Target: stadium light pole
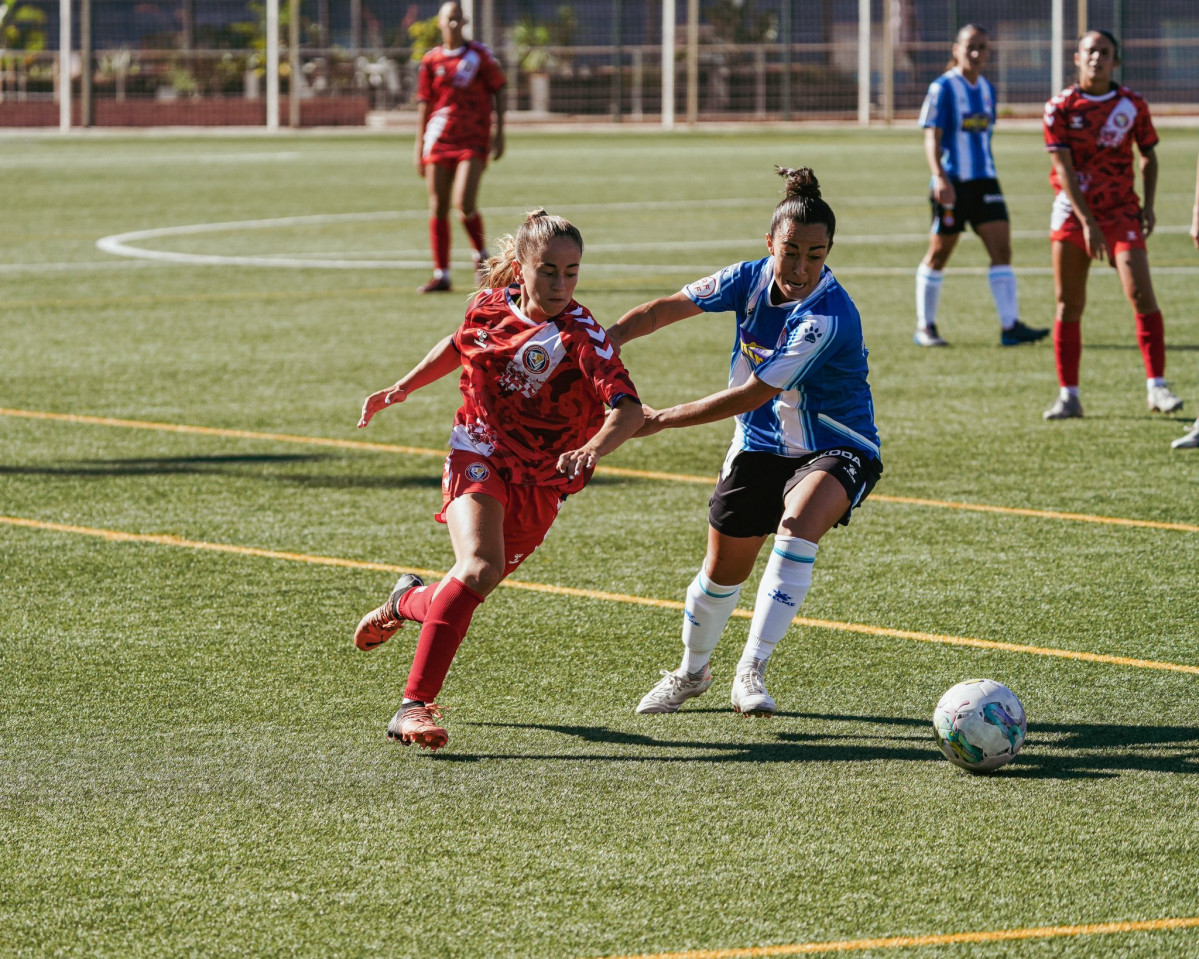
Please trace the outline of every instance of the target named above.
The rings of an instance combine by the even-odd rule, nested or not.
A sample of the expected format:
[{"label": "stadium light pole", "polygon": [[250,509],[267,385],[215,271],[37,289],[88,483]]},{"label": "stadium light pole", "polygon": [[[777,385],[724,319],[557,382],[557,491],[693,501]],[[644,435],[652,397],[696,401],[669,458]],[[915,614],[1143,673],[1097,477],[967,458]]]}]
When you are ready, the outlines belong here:
[{"label": "stadium light pole", "polygon": [[60,0],[59,100],[59,119],[60,131],[70,131],[72,110],[71,95],[71,0]]},{"label": "stadium light pole", "polygon": [[289,78],[289,127],[295,131],[301,124],[300,79],[301,66],[300,47],[300,12],[301,0],[289,0],[289,37],[288,48]]},{"label": "stadium light pole", "polygon": [[279,124],[279,0],[266,0],[266,15],[265,19],[266,39],[266,126],[268,131],[278,131]]},{"label": "stadium light pole", "polygon": [[688,0],[687,13],[687,41],[686,64],[687,86],[686,94],[687,102],[687,121],[689,126],[695,126],[698,121],[698,58],[699,36],[699,0]]},{"label": "stadium light pole", "polygon": [[675,52],[676,10],[675,0],[663,0],[662,4],[661,85],[661,122],[664,129],[673,129],[675,120],[675,72],[674,68]]},{"label": "stadium light pole", "polygon": [[859,20],[858,25],[858,123],[863,126],[868,126],[870,121],[871,77],[870,73],[871,61],[871,0],[859,0],[858,7]]},{"label": "stadium light pole", "polygon": [[1057,95],[1061,88],[1064,69],[1064,19],[1063,0],[1052,0],[1051,11],[1051,81],[1050,98]]}]

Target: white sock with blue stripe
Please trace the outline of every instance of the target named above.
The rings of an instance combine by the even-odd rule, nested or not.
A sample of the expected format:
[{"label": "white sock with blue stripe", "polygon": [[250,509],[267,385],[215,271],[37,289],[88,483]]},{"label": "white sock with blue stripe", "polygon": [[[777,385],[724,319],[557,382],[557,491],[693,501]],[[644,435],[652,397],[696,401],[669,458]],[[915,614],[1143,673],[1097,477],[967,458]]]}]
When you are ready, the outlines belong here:
[{"label": "white sock with blue stripe", "polygon": [[916,310],[919,328],[923,329],[935,325],[943,281],[943,270],[932,270],[922,262],[916,271]]},{"label": "white sock with blue stripe", "polygon": [[713,583],[701,569],[687,589],[682,635],[685,648],[680,670],[692,674],[701,672],[708,663],[726,625],[738,602],[741,585],[727,586]]},{"label": "white sock with blue stripe", "polygon": [[1011,330],[1019,318],[1017,283],[1015,272],[1010,265],[990,266],[988,273],[988,281],[1003,330]]},{"label": "white sock with blue stripe", "polygon": [[819,545],[804,538],[780,536],[775,537],[773,548],[757,592],[749,636],[738,665],[743,668],[752,665],[753,660],[767,660],[792,623],[810,588],[814,563]]}]

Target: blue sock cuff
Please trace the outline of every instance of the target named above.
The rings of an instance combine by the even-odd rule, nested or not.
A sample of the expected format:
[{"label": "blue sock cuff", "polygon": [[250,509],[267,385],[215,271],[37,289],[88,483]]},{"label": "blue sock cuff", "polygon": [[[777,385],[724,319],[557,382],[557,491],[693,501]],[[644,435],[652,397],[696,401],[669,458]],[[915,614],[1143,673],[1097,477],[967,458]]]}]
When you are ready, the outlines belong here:
[{"label": "blue sock cuff", "polygon": [[813,564],[818,550],[818,544],[799,537],[790,537],[776,536],[773,547],[772,552],[785,560],[800,563]]}]

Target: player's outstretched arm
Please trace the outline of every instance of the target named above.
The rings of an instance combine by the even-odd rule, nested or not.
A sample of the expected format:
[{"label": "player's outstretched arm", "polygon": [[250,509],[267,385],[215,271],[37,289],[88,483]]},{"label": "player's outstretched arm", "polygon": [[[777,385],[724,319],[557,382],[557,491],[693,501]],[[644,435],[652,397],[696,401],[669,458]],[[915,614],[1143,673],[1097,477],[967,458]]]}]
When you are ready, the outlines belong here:
[{"label": "player's outstretched arm", "polygon": [[459,355],[453,344],[452,336],[446,336],[412,370],[393,385],[374,392],[365,399],[357,426],[361,428],[367,426],[373,416],[381,410],[403,402],[410,393],[441,378],[458,368],[460,362]]},{"label": "player's outstretched arm", "polygon": [[679,428],[717,421],[756,409],[777,395],[781,391],[752,375],[748,382],[693,401],[661,410],[647,409],[645,423],[636,435],[642,438],[668,428]]},{"label": "player's outstretched arm", "polygon": [[645,418],[641,403],[631,397],[624,397],[605,419],[603,426],[583,447],[561,454],[557,464],[558,470],[568,476],[573,477],[586,470],[594,468],[599,459],[614,450],[638,432]]},{"label": "player's outstretched arm", "polygon": [[607,329],[608,338],[619,348],[627,341],[650,334],[663,327],[703,312],[684,292],[680,291],[670,296],[656,299],[633,308]]}]

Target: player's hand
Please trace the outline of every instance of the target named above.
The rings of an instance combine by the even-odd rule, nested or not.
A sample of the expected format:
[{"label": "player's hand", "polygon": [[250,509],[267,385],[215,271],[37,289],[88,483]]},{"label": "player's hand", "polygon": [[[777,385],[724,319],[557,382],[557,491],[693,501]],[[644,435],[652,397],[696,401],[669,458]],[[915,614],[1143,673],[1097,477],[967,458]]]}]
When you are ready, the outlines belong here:
[{"label": "player's hand", "polygon": [[1196,248],[1199,249],[1199,206],[1193,212],[1192,226],[1191,224],[1190,235]]},{"label": "player's hand", "polygon": [[941,174],[934,179],[933,192],[934,198],[942,207],[953,207],[956,202],[956,192],[954,187],[948,176]]},{"label": "player's hand", "polygon": [[366,427],[373,416],[380,411],[390,406],[403,402],[406,397],[406,391],[395,385],[372,393],[365,399],[357,426],[361,428]]},{"label": "player's hand", "polygon": [[422,157],[418,154],[415,158],[414,163],[417,174],[419,178],[424,179],[426,175],[426,169]]},{"label": "player's hand", "polygon": [[642,408],[645,418],[641,428],[634,434],[634,438],[643,438],[654,435],[665,428],[661,418],[661,412],[643,404]]},{"label": "player's hand", "polygon": [[1151,207],[1146,207],[1141,212],[1141,224],[1144,237],[1147,238],[1151,235],[1155,227],[1156,221],[1155,210]]},{"label": "player's hand", "polygon": [[494,136],[492,148],[492,153],[493,159],[498,160],[503,156],[505,149],[505,135],[503,130],[496,130]]},{"label": "player's hand", "polygon": [[594,470],[599,458],[594,451],[585,448],[569,451],[560,455],[557,465],[557,470],[572,479],[587,471]]},{"label": "player's hand", "polygon": [[1088,255],[1095,260],[1107,260],[1111,263],[1112,257],[1102,230],[1091,220],[1083,220],[1083,227],[1084,239]]}]

